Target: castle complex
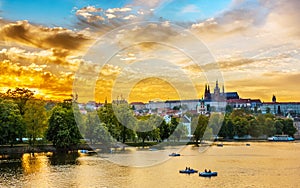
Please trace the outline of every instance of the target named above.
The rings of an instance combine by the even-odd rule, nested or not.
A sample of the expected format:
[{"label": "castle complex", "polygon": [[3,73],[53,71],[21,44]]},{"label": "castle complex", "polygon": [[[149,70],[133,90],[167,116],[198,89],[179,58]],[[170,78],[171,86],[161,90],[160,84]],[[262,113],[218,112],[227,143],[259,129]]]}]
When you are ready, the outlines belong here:
[{"label": "castle complex", "polygon": [[144,109],[148,109],[153,112],[154,111],[159,114],[163,114],[169,110],[179,109],[179,108],[183,111],[189,111],[196,114],[208,114],[213,111],[216,112],[224,112],[227,105],[235,109],[246,108],[251,110],[255,112],[267,113],[271,113],[275,115],[285,116],[290,115],[294,117],[300,115],[300,102],[276,102],[276,96],[273,95],[272,102],[263,102],[259,99],[245,99],[241,98],[237,92],[225,92],[224,84],[221,91],[218,81],[216,81],[215,86],[212,93],[211,92],[209,84],[205,84],[204,94],[202,99],[178,100],[156,101],[150,101],[146,104],[139,102],[131,103],[131,105],[140,110]]}]

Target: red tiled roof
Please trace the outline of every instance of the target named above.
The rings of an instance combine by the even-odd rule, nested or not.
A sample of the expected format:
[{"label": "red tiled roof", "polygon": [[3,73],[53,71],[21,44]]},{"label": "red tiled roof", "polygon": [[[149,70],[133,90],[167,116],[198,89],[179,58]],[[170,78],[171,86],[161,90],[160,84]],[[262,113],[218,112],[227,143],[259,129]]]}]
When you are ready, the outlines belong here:
[{"label": "red tiled roof", "polygon": [[261,100],[259,99],[251,99],[251,102],[261,103]]},{"label": "red tiled roof", "polygon": [[133,102],[131,103],[129,104],[131,105],[146,105],[142,102]]},{"label": "red tiled roof", "polygon": [[250,99],[230,99],[226,101],[229,103],[249,103],[250,101]]}]

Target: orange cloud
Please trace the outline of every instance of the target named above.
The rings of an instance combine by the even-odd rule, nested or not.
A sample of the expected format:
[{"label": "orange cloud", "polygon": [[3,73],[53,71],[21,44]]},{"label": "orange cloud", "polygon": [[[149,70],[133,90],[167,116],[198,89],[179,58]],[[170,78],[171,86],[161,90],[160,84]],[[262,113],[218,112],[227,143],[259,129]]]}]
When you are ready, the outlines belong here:
[{"label": "orange cloud", "polygon": [[51,28],[33,25],[26,21],[16,21],[18,22],[5,24],[0,28],[0,40],[7,42],[13,42],[21,44],[44,49],[55,48],[67,50],[80,50],[86,43],[90,41],[89,37],[79,33],[74,32],[70,30],[59,27]]}]

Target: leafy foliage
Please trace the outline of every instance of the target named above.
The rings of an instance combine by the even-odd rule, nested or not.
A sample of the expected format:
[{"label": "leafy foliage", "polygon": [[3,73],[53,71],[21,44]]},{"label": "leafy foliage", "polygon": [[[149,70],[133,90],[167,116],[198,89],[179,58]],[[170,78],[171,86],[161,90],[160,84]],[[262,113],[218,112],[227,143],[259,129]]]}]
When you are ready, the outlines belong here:
[{"label": "leafy foliage", "polygon": [[52,141],[53,145],[57,148],[62,149],[66,149],[78,144],[79,143],[81,138],[82,138],[76,123],[75,120],[72,108],[67,104],[66,103],[62,103],[62,104],[56,106],[52,111],[51,118],[50,116],[49,122],[49,126],[46,134],[46,138],[50,141]]},{"label": "leafy foliage", "polygon": [[24,121],[26,126],[26,137],[29,138],[29,144],[31,145],[35,145],[36,139],[37,138],[42,138],[47,128],[47,118],[46,109],[44,108],[45,104],[43,101],[37,100],[29,100],[26,105],[24,117]]},{"label": "leafy foliage", "polygon": [[105,123],[101,123],[96,112],[94,111],[95,112],[90,112],[87,114],[86,125],[87,127],[86,134],[85,138],[89,139],[91,144],[95,143],[100,142],[103,144],[110,144],[113,140],[110,135],[107,128]]},{"label": "leafy foliage", "polygon": [[24,132],[23,121],[23,120],[18,107],[13,101],[0,99],[0,143],[3,144],[7,144],[7,143],[11,144],[12,147],[14,143],[16,143],[16,139]]},{"label": "leafy foliage", "polygon": [[205,131],[207,127],[209,118],[207,116],[201,115],[197,118],[194,118],[192,121],[192,131],[194,134],[194,140],[197,144],[199,140],[200,141],[201,141],[204,135]]},{"label": "leafy foliage", "polygon": [[18,106],[20,113],[23,116],[25,113],[25,107],[26,103],[28,100],[33,98],[34,94],[31,90],[24,88],[18,88],[18,87],[14,90],[9,89],[5,94],[5,97],[11,99],[13,99]]}]

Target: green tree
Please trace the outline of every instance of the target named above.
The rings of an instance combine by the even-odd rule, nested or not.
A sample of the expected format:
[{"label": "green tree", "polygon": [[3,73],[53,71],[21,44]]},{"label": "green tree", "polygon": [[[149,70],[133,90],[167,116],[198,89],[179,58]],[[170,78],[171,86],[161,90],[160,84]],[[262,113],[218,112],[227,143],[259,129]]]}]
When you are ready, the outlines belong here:
[{"label": "green tree", "polygon": [[21,115],[18,107],[13,101],[0,99],[0,142],[1,144],[5,144],[9,143],[12,147],[16,140],[19,136],[24,134],[24,130],[22,125],[23,123],[22,117]]},{"label": "green tree", "polygon": [[49,121],[48,120],[49,125],[46,134],[46,138],[53,143],[53,144],[56,148],[66,150],[71,148],[69,147],[76,146],[79,142],[80,144],[80,139],[82,138],[76,123],[74,116],[73,110],[71,106],[67,101],[56,106],[52,111]]},{"label": "green tree", "polygon": [[235,132],[237,135],[237,136],[241,137],[247,135],[249,135],[250,129],[249,123],[246,118],[242,117],[237,117],[232,121],[234,122],[234,126]]},{"label": "green tree", "polygon": [[173,117],[171,118],[170,127],[170,135],[172,135],[179,123],[177,119]]},{"label": "green tree", "polygon": [[101,123],[98,117],[97,112],[93,111],[92,112],[88,112],[86,122],[86,127],[87,127],[86,131],[85,138],[89,139],[91,144],[93,144],[97,142],[101,142],[103,144],[109,145],[112,143],[113,139],[108,131],[108,128],[107,128],[105,123]]},{"label": "green tree", "polygon": [[205,115],[200,115],[198,118],[194,117],[192,121],[192,131],[194,134],[194,140],[196,143],[197,146],[198,144],[198,142],[202,140],[206,129],[208,124],[208,119],[209,121],[208,117],[204,116]]},{"label": "green tree", "polygon": [[160,130],[157,125],[161,125],[160,124],[163,120],[162,118],[156,115],[150,115],[152,116],[143,117],[139,120],[138,120],[135,132],[140,139],[142,139],[142,144],[144,147],[144,143],[146,139],[158,140],[160,136]]},{"label": "green tree", "polygon": [[225,111],[227,112],[225,113],[232,113],[233,109],[234,108],[230,105],[226,105]]},{"label": "green tree", "polygon": [[180,123],[179,123],[177,127],[173,133],[174,137],[176,138],[178,142],[180,141],[181,137],[187,135],[188,131],[187,128],[184,124]]},{"label": "green tree", "polygon": [[212,134],[214,135],[218,135],[219,132],[221,128],[224,118],[222,114],[218,113],[212,113],[210,117],[208,126],[212,129]]},{"label": "green tree", "polygon": [[160,139],[160,129],[158,128],[154,128],[156,129],[152,130],[151,137],[154,142],[156,139],[157,143]]},{"label": "green tree", "polygon": [[18,106],[20,113],[23,116],[25,113],[25,106],[27,101],[33,98],[34,94],[31,90],[24,88],[18,88],[18,87],[14,90],[9,89],[5,94],[5,97],[12,99],[13,99]]},{"label": "green tree", "polygon": [[257,119],[252,119],[249,121],[250,127],[250,128],[249,132],[251,136],[255,137],[259,137],[262,133],[261,127],[260,127],[258,122]]},{"label": "green tree", "polygon": [[164,121],[166,120],[163,120],[159,127],[160,135],[161,140],[164,140],[169,138],[171,134],[171,129],[170,124],[168,124]]},{"label": "green tree", "polygon": [[234,134],[235,135],[233,122],[232,121],[231,117],[227,115],[225,115],[225,116],[222,127],[221,128],[219,134],[220,137],[229,138],[233,138]]},{"label": "green tree", "polygon": [[[17,106],[18,106],[21,116],[24,118],[25,110],[27,101],[34,98],[34,92],[28,89],[24,88],[20,88],[16,87],[15,90],[13,90],[9,89],[4,95],[4,97],[8,99],[12,99]],[[22,139],[25,135],[25,124],[22,124],[24,131],[20,131],[19,138],[22,143]]]},{"label": "green tree", "polygon": [[293,126],[293,120],[289,119],[285,119],[284,121],[284,125],[283,130],[284,134],[286,134],[290,136],[292,136],[296,133],[297,129]]},{"label": "green tree", "polygon": [[46,109],[44,108],[45,104],[43,101],[37,100],[29,100],[26,105],[24,117],[24,121],[26,125],[26,137],[29,138],[29,144],[34,146],[36,142],[36,138],[42,138],[47,128],[47,120]]},{"label": "green tree", "polygon": [[121,131],[122,127],[117,119],[115,115],[111,104],[105,104],[105,106],[99,109],[98,112],[97,111],[100,121],[100,122],[105,124],[111,136],[117,140],[118,141],[120,141],[121,137]]},{"label": "green tree", "polygon": [[283,132],[284,124],[284,120],[282,119],[276,119],[275,121],[275,125],[276,133],[274,134],[282,134]]},{"label": "green tree", "polygon": [[268,136],[273,136],[276,132],[275,124],[274,120],[270,118],[266,118],[265,121],[264,130],[264,134]]},{"label": "green tree", "polygon": [[131,110],[130,109],[127,104],[114,104],[113,107],[115,114],[120,123],[119,126],[121,135],[122,143],[125,143],[128,138],[132,138],[135,135],[133,130],[135,130],[135,119],[133,115],[133,111]]},{"label": "green tree", "polygon": [[[151,134],[151,131],[137,131],[136,133],[139,138],[142,139],[142,146],[144,147],[145,140],[148,138],[150,138]],[[147,122],[143,120],[139,120],[137,124],[139,125],[137,125],[139,128],[139,130],[149,130],[149,124],[147,124]],[[154,128],[153,126],[152,128]]]}]

